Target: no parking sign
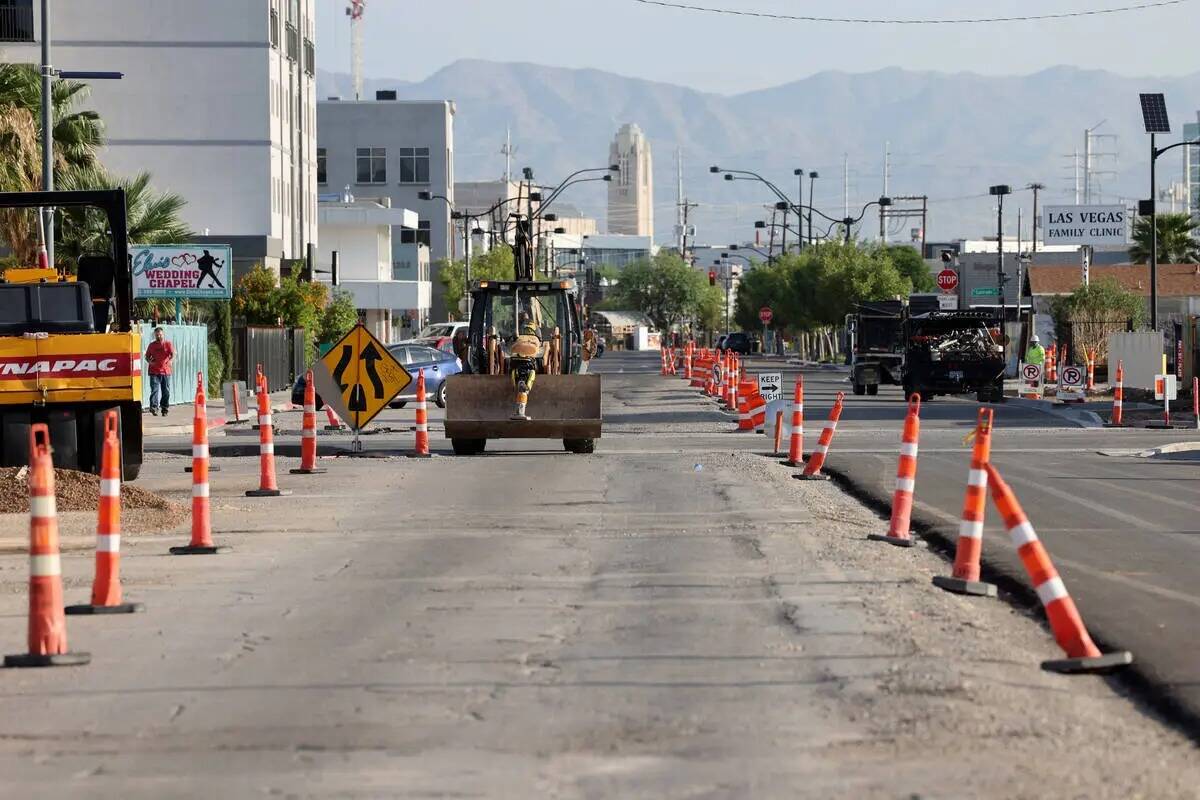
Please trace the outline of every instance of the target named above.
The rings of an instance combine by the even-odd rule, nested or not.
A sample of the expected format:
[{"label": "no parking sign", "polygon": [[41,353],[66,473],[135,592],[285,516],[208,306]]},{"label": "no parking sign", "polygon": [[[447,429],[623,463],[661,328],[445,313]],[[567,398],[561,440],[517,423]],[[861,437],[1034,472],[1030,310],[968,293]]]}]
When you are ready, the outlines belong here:
[{"label": "no parking sign", "polygon": [[1026,364],[1022,363],[1020,371],[1022,384],[1020,393],[1023,397],[1040,399],[1043,394],[1043,388],[1044,372],[1043,365],[1037,364]]},{"label": "no parking sign", "polygon": [[1059,384],[1056,398],[1065,402],[1082,402],[1085,397],[1084,387],[1085,383],[1085,372],[1083,367],[1073,365],[1063,366],[1059,373]]}]

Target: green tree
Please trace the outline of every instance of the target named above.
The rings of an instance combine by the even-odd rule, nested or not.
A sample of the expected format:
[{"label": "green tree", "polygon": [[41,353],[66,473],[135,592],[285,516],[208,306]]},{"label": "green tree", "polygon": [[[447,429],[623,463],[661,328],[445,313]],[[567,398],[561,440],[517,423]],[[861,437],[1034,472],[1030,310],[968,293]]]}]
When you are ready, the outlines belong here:
[{"label": "green tree", "polygon": [[887,299],[911,294],[911,282],[899,272],[886,249],[878,246],[862,247],[856,244],[829,243],[817,246],[815,256],[820,262],[820,271],[815,296],[816,302],[813,317],[825,325],[840,325],[858,302]]},{"label": "green tree", "polygon": [[[128,237],[130,243],[140,245],[185,243],[194,234],[180,216],[186,202],[180,195],[153,191],[150,172],[142,172],[131,178],[114,177],[99,169],[85,169],[73,173],[64,180],[61,189],[73,190],[121,189],[125,190]],[[107,217],[101,210],[93,208],[77,208],[64,211],[62,230],[58,246],[59,255],[74,264],[80,256],[90,253],[109,253],[111,249]]]},{"label": "green tree", "polygon": [[615,293],[616,302],[628,309],[642,312],[653,321],[658,330],[667,332],[685,319],[694,316],[706,288],[704,276],[677,255],[663,251],[651,259],[638,261],[628,265],[622,270]]},{"label": "green tree", "polygon": [[1060,331],[1070,327],[1075,354],[1081,357],[1087,350],[1094,350],[1099,361],[1107,360],[1107,343],[1109,334],[1124,331],[1131,322],[1135,327],[1143,323],[1148,313],[1146,299],[1124,288],[1115,277],[1106,277],[1080,286],[1069,295],[1056,297],[1051,304],[1051,315]]},{"label": "green tree", "polygon": [[[1157,214],[1156,220],[1158,260],[1160,264],[1177,263],[1192,263],[1200,261],[1200,243],[1195,236],[1200,223],[1193,220],[1186,213],[1173,213],[1171,214]],[[1143,264],[1149,262],[1152,243],[1150,221],[1149,216],[1142,216],[1135,219],[1133,227],[1133,243],[1129,249],[1130,258],[1134,263]]]},{"label": "green tree", "polygon": [[[470,267],[472,280],[515,279],[513,252],[508,245],[497,245],[484,254],[472,258]],[[461,260],[443,260],[438,263],[438,279],[443,285],[447,314],[453,317],[459,313],[459,303],[466,293],[465,284],[465,263]]]},{"label": "green tree", "polygon": [[913,292],[933,292],[936,288],[936,282],[932,272],[916,248],[909,245],[889,245],[884,249],[890,257],[897,270],[910,281]]},{"label": "green tree", "polygon": [[334,343],[353,328],[357,323],[359,318],[353,297],[349,292],[334,290],[333,297],[322,313],[318,328],[318,343]]},{"label": "green tree", "polygon": [[279,316],[275,308],[273,296],[278,284],[276,275],[260,263],[255,265],[237,281],[233,290],[232,309],[234,316],[241,318],[249,325],[264,325],[273,326],[279,324]]},{"label": "green tree", "polygon": [[[38,191],[42,189],[41,162],[40,76],[32,65],[0,63],[0,154],[0,191]],[[97,112],[76,108],[90,93],[88,85],[77,81],[57,80],[53,82],[52,101],[54,156],[52,167],[56,185],[61,185],[76,172],[98,169],[97,153],[103,142],[103,126]],[[34,211],[30,209],[8,209],[0,213],[0,238],[22,264],[33,263],[41,236]]]},{"label": "green tree", "polygon": [[725,316],[725,297],[723,289],[720,287],[704,285],[694,311],[693,317],[700,330],[715,331],[723,328]]}]

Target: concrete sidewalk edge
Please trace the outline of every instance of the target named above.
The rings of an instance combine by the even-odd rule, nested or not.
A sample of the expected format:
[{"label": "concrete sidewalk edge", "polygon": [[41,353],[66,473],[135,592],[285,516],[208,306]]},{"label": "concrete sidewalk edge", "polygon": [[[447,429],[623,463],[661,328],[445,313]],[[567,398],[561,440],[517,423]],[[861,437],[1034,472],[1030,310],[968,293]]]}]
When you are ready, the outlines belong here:
[{"label": "concrete sidewalk edge", "polygon": [[1005,404],[1012,404],[1018,407],[1032,409],[1070,423],[1077,427],[1086,429],[1103,427],[1103,419],[1093,411],[1083,409],[1063,407],[1050,401],[1009,397],[1005,399]]}]

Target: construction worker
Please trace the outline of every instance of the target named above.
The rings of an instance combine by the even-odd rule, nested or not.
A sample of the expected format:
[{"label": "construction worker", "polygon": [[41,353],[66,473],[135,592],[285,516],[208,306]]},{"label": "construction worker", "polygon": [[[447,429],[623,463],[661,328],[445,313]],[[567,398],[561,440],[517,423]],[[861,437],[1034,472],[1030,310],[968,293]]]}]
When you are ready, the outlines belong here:
[{"label": "construction worker", "polygon": [[1041,344],[1038,336],[1035,334],[1031,337],[1029,347],[1025,356],[1025,363],[1033,365],[1044,366],[1046,357],[1046,352],[1044,348]]}]

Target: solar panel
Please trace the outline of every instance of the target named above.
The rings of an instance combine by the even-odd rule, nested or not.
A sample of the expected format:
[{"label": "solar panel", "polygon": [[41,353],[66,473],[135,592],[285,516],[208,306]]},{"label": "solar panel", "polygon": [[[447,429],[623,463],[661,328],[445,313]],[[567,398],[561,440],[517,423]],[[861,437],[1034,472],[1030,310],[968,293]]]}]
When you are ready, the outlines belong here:
[{"label": "solar panel", "polygon": [[1148,94],[1142,93],[1140,99],[1146,133],[1170,133],[1170,127],[1166,109],[1164,95],[1160,93]]}]

